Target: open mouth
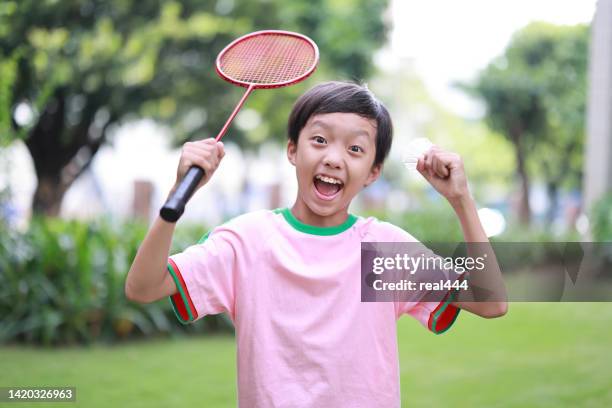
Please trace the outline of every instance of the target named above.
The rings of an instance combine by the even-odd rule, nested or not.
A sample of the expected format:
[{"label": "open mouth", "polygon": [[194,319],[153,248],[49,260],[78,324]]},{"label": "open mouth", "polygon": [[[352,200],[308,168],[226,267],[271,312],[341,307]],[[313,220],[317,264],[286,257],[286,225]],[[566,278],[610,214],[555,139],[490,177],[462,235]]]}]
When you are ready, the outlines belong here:
[{"label": "open mouth", "polygon": [[332,177],[321,175],[316,175],[313,180],[314,186],[317,192],[324,198],[332,198],[342,189],[344,185],[342,181],[338,179]]}]

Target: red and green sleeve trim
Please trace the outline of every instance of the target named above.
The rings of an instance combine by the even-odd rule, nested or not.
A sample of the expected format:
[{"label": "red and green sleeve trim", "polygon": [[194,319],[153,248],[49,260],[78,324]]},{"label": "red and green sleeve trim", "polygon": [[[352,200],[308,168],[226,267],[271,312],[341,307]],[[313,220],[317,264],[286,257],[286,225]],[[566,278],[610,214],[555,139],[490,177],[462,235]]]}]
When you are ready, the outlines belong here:
[{"label": "red and green sleeve trim", "polygon": [[167,269],[173,278],[177,288],[178,292],[170,296],[170,300],[175,314],[180,322],[184,324],[190,323],[194,321],[198,318],[198,314],[190,296],[187,287],[177,266],[172,259],[168,259]]},{"label": "red and green sleeve trim", "polygon": [[[451,304],[457,298],[458,288],[448,293],[444,299],[429,316],[428,326],[430,330],[436,334],[441,334],[448,330],[453,324],[457,318],[461,309]],[[458,279],[458,281],[468,280],[468,273],[463,273]]]},{"label": "red and green sleeve trim", "polygon": [[441,334],[448,330],[452,326],[459,314],[460,310],[459,308],[451,304],[454,300],[456,296],[456,291],[451,291],[429,316],[428,327],[434,334]]}]

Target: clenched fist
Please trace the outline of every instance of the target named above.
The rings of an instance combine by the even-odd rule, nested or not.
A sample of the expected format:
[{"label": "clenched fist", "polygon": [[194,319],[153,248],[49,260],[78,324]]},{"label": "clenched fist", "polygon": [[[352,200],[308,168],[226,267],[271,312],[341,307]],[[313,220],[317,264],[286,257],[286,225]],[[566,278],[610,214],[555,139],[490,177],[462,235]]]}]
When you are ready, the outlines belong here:
[{"label": "clenched fist", "polygon": [[208,182],[218,167],[220,162],[225,154],[224,147],[222,142],[216,142],[214,138],[207,139],[193,142],[186,142],[183,146],[177,170],[177,177],[173,191],[177,187],[191,166],[198,166],[204,170],[205,175],[198,185],[196,190]]},{"label": "clenched fist", "polygon": [[437,146],[433,146],[418,159],[416,168],[425,179],[441,194],[449,201],[454,201],[469,197],[469,191],[467,183],[467,178],[465,173],[462,159],[457,153],[445,151]]}]

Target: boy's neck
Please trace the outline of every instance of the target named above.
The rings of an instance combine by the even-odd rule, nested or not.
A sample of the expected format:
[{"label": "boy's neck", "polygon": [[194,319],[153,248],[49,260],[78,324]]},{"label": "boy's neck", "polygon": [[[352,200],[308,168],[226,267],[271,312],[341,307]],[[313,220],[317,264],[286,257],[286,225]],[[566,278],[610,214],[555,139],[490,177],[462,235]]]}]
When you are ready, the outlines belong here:
[{"label": "boy's neck", "polygon": [[346,208],[331,215],[325,216],[314,213],[308,206],[298,200],[290,210],[293,216],[302,223],[313,226],[322,227],[334,227],[343,224],[348,218],[348,209]]}]

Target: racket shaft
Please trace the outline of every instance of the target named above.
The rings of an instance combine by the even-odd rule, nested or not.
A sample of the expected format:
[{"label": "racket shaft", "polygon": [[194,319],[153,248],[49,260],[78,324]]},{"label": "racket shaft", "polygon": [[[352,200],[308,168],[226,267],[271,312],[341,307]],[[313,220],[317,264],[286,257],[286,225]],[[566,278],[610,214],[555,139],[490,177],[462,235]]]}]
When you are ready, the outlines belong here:
[{"label": "racket shaft", "polygon": [[254,86],[250,85],[245,92],[241,99],[238,103],[228,119],[227,120],[221,130],[216,137],[215,140],[218,141],[223,137],[230,125],[233,120],[243,105],[247,98],[254,88]]},{"label": "racket shaft", "polygon": [[[160,211],[160,215],[166,222],[175,222],[180,218],[184,211],[187,202],[194,192],[197,186],[205,174],[204,170],[196,166],[192,166],[181,181],[178,187],[172,195],[168,199]],[[229,126],[255,86],[250,85],[215,139],[218,142],[226,132]]]},{"label": "racket shaft", "polygon": [[180,218],[184,211],[187,202],[194,192],[197,186],[204,176],[206,172],[201,168],[196,166],[192,166],[181,181],[178,187],[168,199],[160,211],[160,215],[166,222],[175,222]]}]

